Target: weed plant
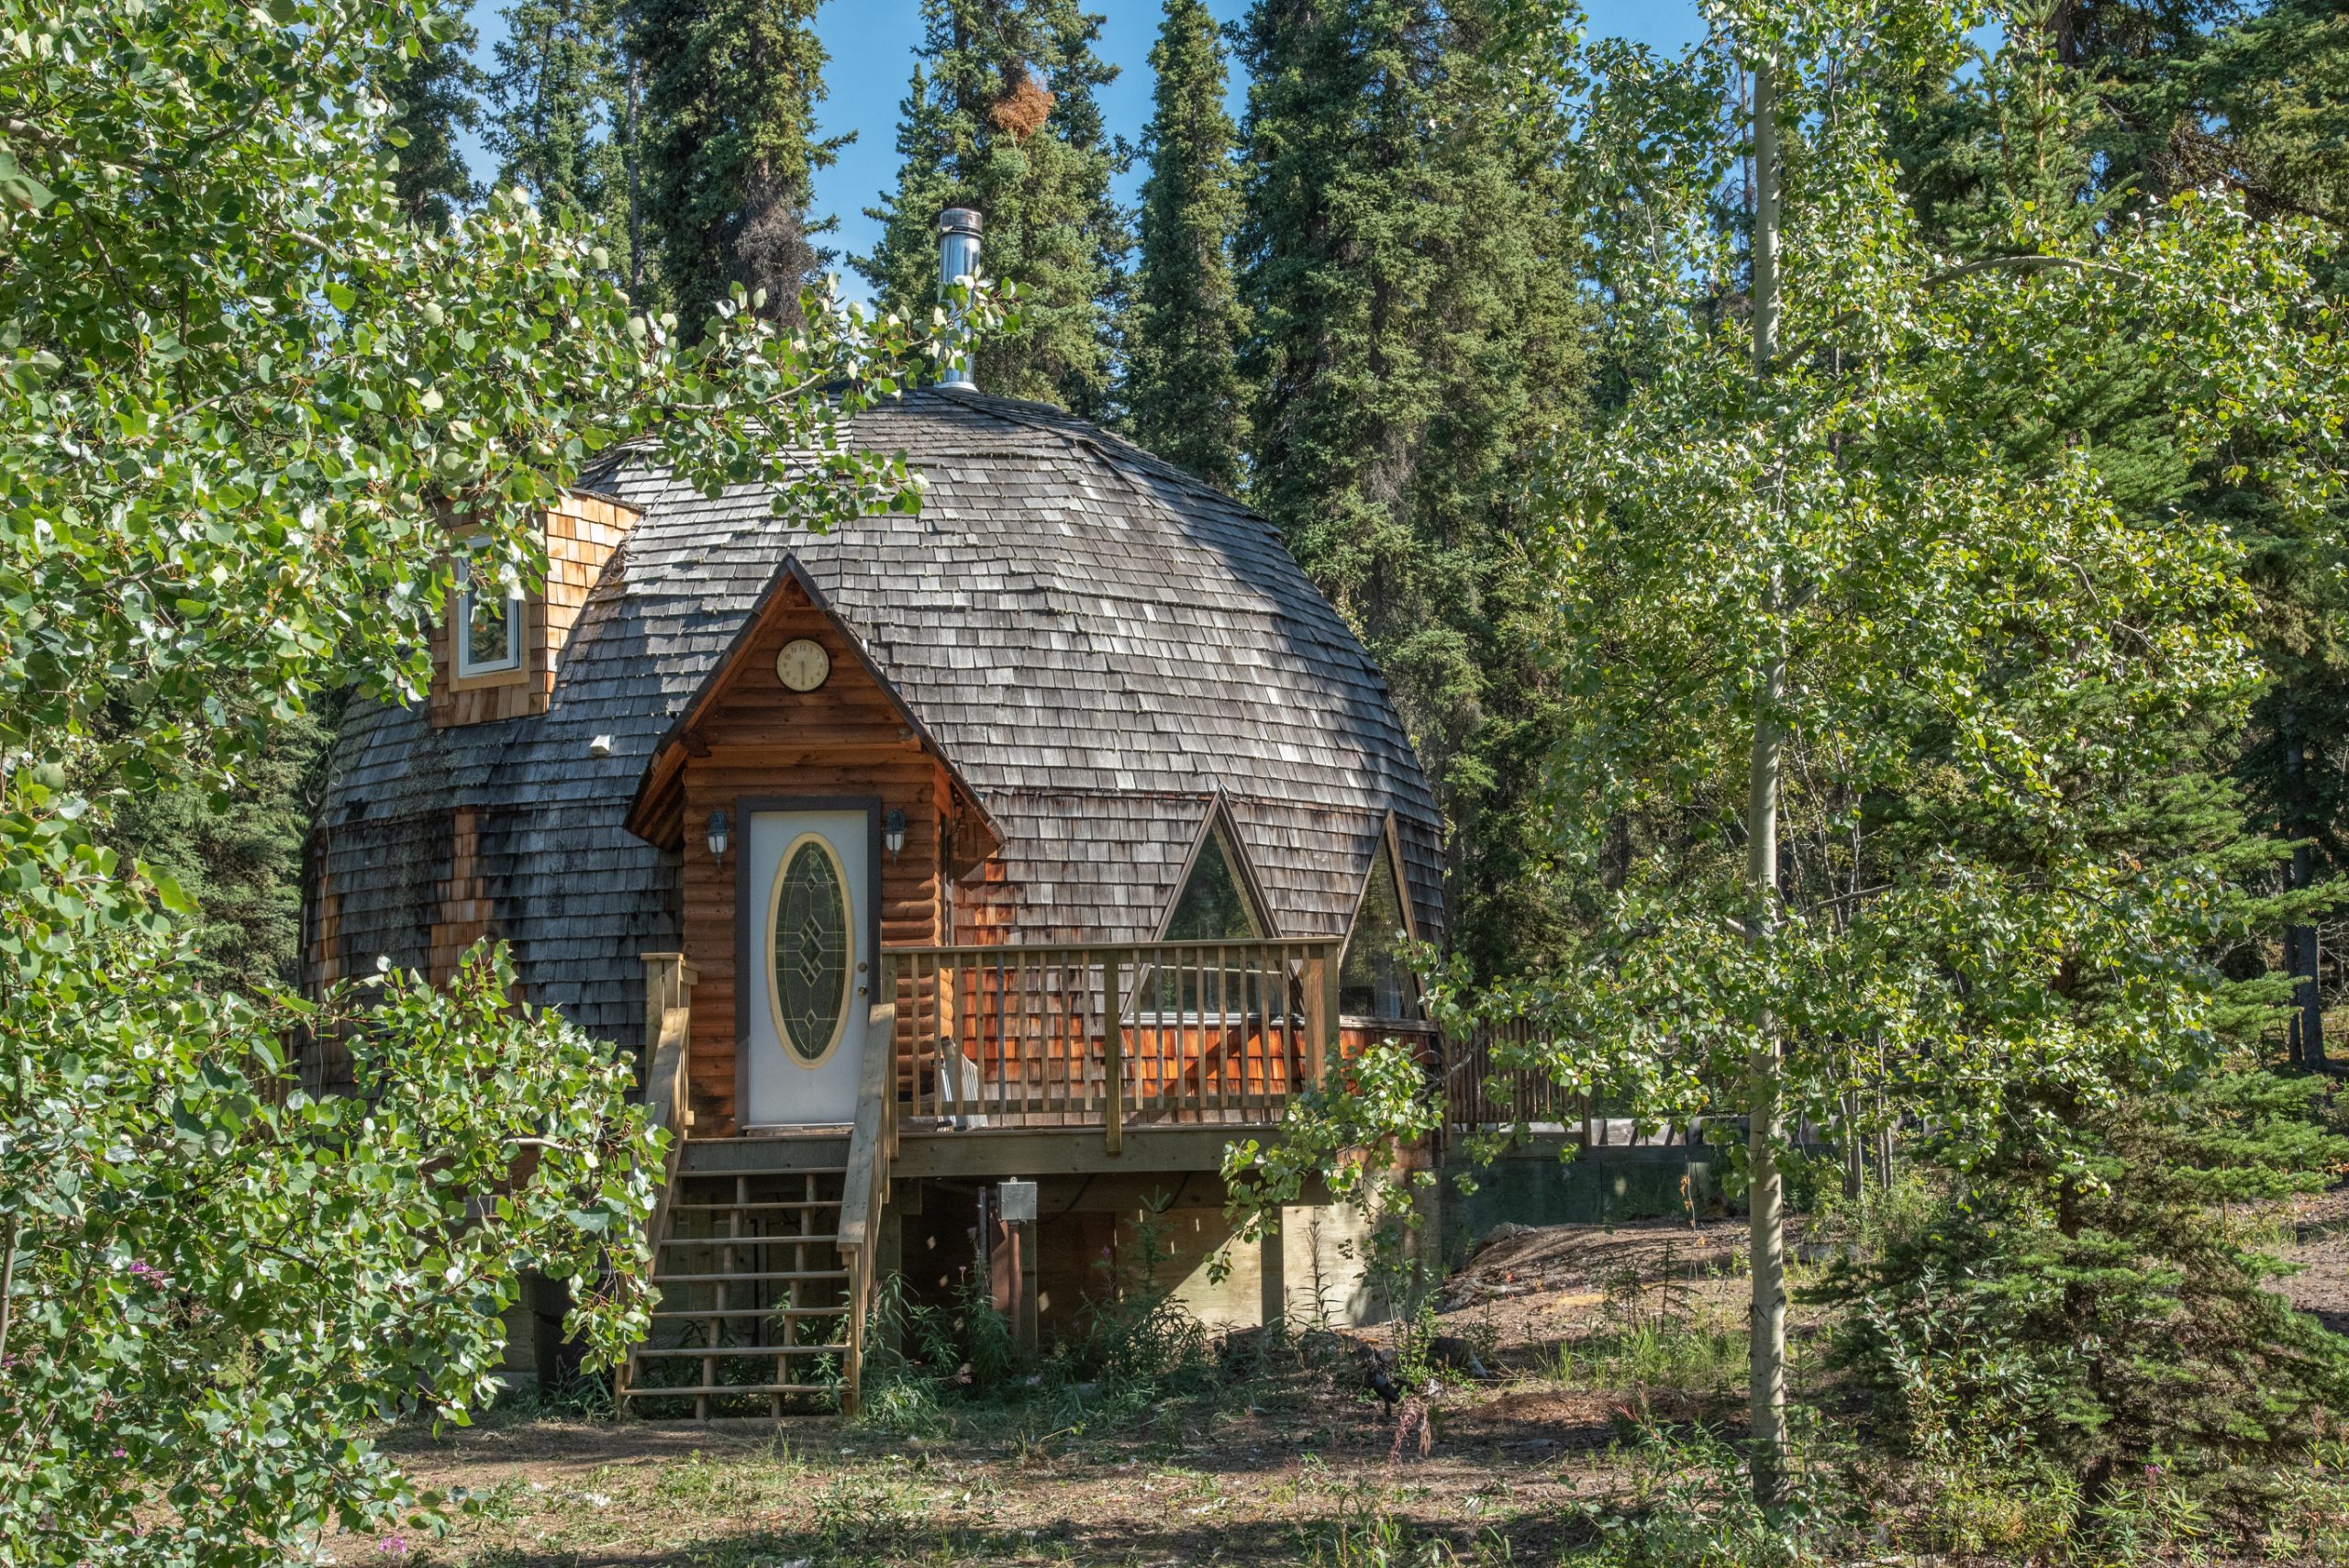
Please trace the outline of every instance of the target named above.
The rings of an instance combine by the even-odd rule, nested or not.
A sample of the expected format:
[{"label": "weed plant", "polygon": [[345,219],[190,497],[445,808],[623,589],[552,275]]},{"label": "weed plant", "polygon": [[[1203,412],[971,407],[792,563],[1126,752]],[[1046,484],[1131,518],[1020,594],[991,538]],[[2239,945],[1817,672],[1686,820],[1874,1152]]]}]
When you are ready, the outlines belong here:
[{"label": "weed plant", "polygon": [[551,1387],[533,1384],[509,1386],[501,1392],[489,1411],[494,1419],[524,1422],[541,1420],[600,1421],[612,1419],[616,1410],[610,1373],[575,1373]]},{"label": "weed plant", "polygon": [[1008,1318],[995,1308],[984,1286],[965,1279],[946,1306],[913,1303],[905,1294],[901,1278],[891,1277],[879,1288],[867,1327],[860,1419],[866,1424],[906,1435],[936,1436],[947,1428],[949,1407],[1001,1390],[1016,1366],[1015,1342]]},{"label": "weed plant", "polygon": [[1805,1202],[1799,1206],[1806,1240],[1865,1256],[1879,1255],[1891,1239],[1914,1233],[1919,1227],[1929,1222],[1943,1199],[1943,1184],[1930,1173],[1903,1162],[1897,1163],[1895,1176],[1888,1186],[1869,1174],[1856,1195],[1848,1193],[1840,1179],[1809,1184]]},{"label": "weed plant", "polygon": [[1298,1548],[1291,1559],[1301,1568],[1510,1568],[1518,1560],[1508,1539],[1489,1527],[1476,1535],[1464,1552],[1448,1535],[1423,1533],[1395,1509],[1389,1490],[1360,1479],[1337,1492],[1333,1518],[1300,1529]]},{"label": "weed plant", "polygon": [[1641,1324],[1605,1331],[1559,1347],[1550,1373],[1563,1385],[1592,1391],[1639,1394],[1664,1391],[1697,1397],[1739,1396],[1745,1386],[1747,1345],[1742,1333],[1709,1326]]},{"label": "weed plant", "polygon": [[1743,1457],[1729,1440],[1703,1425],[1676,1429],[1634,1418],[1611,1456],[1628,1479],[1610,1493],[1572,1506],[1584,1534],[1563,1561],[1593,1568],[1809,1568],[1839,1561],[1858,1538],[1860,1523],[1838,1482],[1836,1458],[1807,1422],[1798,1427],[1786,1498],[1767,1506],[1754,1500]]},{"label": "weed plant", "polygon": [[1565,1386],[1630,1396],[1636,1401],[1661,1391],[1700,1398],[1742,1395],[1747,1377],[1747,1341],[1743,1330],[1712,1319],[1699,1307],[1696,1281],[1669,1247],[1653,1274],[1630,1266],[1609,1273],[1602,1278],[1606,1328],[1597,1334],[1559,1345],[1550,1371]]},{"label": "weed plant", "polygon": [[1063,1347],[1063,1359],[1055,1369],[1063,1385],[1091,1385],[1107,1409],[1129,1413],[1169,1397],[1201,1393],[1213,1383],[1217,1369],[1204,1326],[1177,1302],[1161,1276],[1172,1256],[1160,1205],[1147,1209],[1133,1229],[1132,1244],[1121,1253],[1109,1251],[1099,1262],[1100,1282],[1081,1302],[1081,1332]]},{"label": "weed plant", "polygon": [[1172,1399],[1210,1391],[1219,1379],[1206,1328],[1178,1303],[1160,1277],[1171,1255],[1163,1223],[1153,1208],[1134,1226],[1130,1247],[1101,1261],[1101,1278],[1081,1302],[1076,1330],[1037,1361],[1020,1359],[1008,1318],[994,1307],[983,1284],[966,1281],[946,1306],[913,1303],[893,1279],[880,1292],[867,1332],[862,1421],[907,1435],[939,1435],[963,1413],[985,1410],[1032,1419],[1039,1417],[1062,1432],[1080,1431],[1088,1420],[1130,1418]]},{"label": "weed plant", "polygon": [[2349,1562],[2349,1442],[2334,1440],[2315,1444],[2308,1465],[2278,1475],[2277,1492],[2271,1502],[2264,1544],[2268,1560],[2335,1563]]}]

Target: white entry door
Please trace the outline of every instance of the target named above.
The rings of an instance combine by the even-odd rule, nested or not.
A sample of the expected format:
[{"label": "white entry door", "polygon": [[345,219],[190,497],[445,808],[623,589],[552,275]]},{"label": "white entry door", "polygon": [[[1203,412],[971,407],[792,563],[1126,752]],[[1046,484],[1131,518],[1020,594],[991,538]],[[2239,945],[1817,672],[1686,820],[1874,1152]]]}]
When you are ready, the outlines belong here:
[{"label": "white entry door", "polygon": [[746,813],[741,968],[744,976],[747,1125],[766,1127],[845,1124],[853,1120],[870,993],[875,889],[872,888],[871,816],[865,809],[751,809]]}]

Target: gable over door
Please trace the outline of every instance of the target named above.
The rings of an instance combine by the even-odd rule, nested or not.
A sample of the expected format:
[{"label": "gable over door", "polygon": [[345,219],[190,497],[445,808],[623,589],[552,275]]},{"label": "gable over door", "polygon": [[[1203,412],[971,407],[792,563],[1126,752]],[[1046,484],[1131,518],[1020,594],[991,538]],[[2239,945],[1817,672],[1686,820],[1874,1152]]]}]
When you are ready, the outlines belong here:
[{"label": "gable over door", "polygon": [[[837,873],[855,910],[865,983],[869,988],[879,973],[878,947],[942,941],[941,827],[971,816],[951,776],[846,630],[796,576],[786,574],[655,760],[633,824],[643,836],[675,846],[681,856],[683,947],[701,974],[692,1012],[689,1067],[698,1135],[721,1136],[751,1126],[848,1120],[825,1109],[818,1079],[835,1069],[852,1080],[863,1040],[863,1005],[850,983],[848,1031],[820,1067],[791,1067],[785,1101],[772,1099],[767,1069],[783,1067],[790,1035],[771,997],[774,954],[768,937],[783,851],[817,829],[838,858]],[[814,660],[784,656],[796,642],[813,642],[823,653],[821,678],[807,684]],[[894,854],[874,840],[895,816],[902,820],[903,841]],[[814,821],[835,809],[853,812],[855,828]],[[723,854],[712,852],[714,816],[727,828]]]}]

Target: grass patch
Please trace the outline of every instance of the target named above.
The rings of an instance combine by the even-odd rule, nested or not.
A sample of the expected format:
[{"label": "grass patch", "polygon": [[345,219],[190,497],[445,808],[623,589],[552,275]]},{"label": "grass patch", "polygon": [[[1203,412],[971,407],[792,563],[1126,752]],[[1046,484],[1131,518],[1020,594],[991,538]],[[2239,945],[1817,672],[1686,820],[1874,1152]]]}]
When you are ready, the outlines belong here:
[{"label": "grass patch", "polygon": [[1628,1396],[1666,1391],[1696,1397],[1721,1397],[1744,1393],[1748,1373],[1746,1336],[1716,1327],[1646,1324],[1608,1331],[1559,1345],[1547,1373],[1560,1385],[1569,1388]]}]

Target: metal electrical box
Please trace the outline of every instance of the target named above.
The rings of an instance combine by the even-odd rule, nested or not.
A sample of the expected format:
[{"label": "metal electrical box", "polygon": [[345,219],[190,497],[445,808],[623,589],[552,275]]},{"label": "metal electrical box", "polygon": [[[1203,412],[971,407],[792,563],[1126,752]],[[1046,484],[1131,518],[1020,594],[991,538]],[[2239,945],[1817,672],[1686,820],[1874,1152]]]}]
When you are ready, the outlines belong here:
[{"label": "metal electrical box", "polygon": [[999,1218],[1006,1223],[1034,1223],[1038,1216],[1037,1186],[1033,1181],[1017,1180],[999,1183],[996,1188]]}]

